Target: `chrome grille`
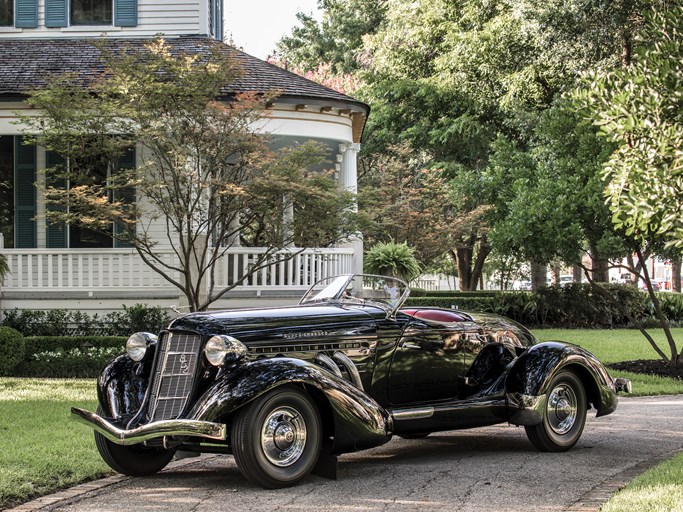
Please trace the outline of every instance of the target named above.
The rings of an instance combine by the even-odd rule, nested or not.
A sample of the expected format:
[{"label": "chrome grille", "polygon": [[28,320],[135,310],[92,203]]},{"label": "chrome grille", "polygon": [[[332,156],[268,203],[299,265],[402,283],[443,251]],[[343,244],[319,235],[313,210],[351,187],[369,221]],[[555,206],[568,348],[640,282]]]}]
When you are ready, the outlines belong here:
[{"label": "chrome grille", "polygon": [[160,340],[160,352],[157,361],[157,368],[154,378],[151,413],[150,417],[154,421],[173,419],[177,418],[185,407],[192,389],[201,339],[197,334],[171,333]]}]

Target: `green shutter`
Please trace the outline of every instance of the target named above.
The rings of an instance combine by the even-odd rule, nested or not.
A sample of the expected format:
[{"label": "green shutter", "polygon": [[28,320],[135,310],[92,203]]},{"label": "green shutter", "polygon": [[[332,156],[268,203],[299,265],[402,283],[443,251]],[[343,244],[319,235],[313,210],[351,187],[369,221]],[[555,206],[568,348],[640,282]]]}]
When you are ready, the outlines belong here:
[{"label": "green shutter", "polygon": [[[54,223],[47,221],[46,230],[46,248],[67,248],[67,231],[65,223]],[[60,155],[51,151],[46,151],[46,167],[51,168],[65,165],[65,159]],[[66,179],[54,177],[50,174],[46,174],[46,185],[49,187],[61,188],[66,189]],[[48,211],[57,211],[64,210],[64,206],[48,204],[46,207]]]},{"label": "green shutter", "polygon": [[20,28],[36,28],[38,25],[38,0],[16,0],[15,9],[16,9],[15,22],[15,27]]},{"label": "green shutter", "polygon": [[67,8],[68,4],[67,0],[45,0],[45,26],[49,28],[68,27],[68,21]]},{"label": "green shutter", "polygon": [[[136,154],[135,147],[131,147],[119,159],[117,167],[117,170],[132,169],[136,167]],[[134,189],[118,190],[115,199],[120,200],[128,204],[134,204],[136,199]],[[115,247],[119,248],[132,247],[131,243],[117,239],[115,239]],[[116,223],[114,226],[114,234],[117,236],[124,232],[124,227]]]},{"label": "green shutter", "polygon": [[36,224],[35,220],[36,210],[36,149],[34,145],[24,144],[21,136],[15,136],[15,248],[36,248]]},{"label": "green shutter", "polygon": [[137,18],[137,8],[138,10],[137,0],[114,0],[115,18],[114,26],[129,27],[137,26],[138,23]]}]

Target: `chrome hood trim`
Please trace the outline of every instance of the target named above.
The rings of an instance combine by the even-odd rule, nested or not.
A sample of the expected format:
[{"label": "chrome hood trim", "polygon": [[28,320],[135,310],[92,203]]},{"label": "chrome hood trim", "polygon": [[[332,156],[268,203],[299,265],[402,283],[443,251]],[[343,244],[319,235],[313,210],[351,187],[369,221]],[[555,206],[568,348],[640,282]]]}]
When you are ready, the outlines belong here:
[{"label": "chrome hood trim", "polygon": [[226,425],[218,423],[204,421],[183,419],[165,420],[153,422],[128,430],[120,429],[105,419],[94,413],[80,408],[71,408],[71,417],[76,421],[86,424],[112,442],[121,445],[129,445],[138,444],[148,440],[169,436],[186,436],[199,437],[216,440],[225,440],[227,434]]}]

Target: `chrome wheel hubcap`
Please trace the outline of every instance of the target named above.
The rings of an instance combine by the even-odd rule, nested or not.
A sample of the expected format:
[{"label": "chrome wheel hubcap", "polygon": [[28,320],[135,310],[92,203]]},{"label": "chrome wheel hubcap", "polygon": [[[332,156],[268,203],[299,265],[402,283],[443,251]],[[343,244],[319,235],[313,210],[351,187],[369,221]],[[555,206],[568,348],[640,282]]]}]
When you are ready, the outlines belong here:
[{"label": "chrome wheel hubcap", "polygon": [[553,389],[548,399],[547,410],[547,417],[550,428],[558,435],[562,435],[567,433],[571,430],[577,420],[578,402],[576,394],[572,388],[565,384],[561,384]]},{"label": "chrome wheel hubcap", "polygon": [[272,411],[265,419],[261,432],[261,447],[266,458],[273,464],[279,467],[286,467],[296,462],[302,456],[306,442],[306,426],[304,420],[294,408],[284,406]]}]

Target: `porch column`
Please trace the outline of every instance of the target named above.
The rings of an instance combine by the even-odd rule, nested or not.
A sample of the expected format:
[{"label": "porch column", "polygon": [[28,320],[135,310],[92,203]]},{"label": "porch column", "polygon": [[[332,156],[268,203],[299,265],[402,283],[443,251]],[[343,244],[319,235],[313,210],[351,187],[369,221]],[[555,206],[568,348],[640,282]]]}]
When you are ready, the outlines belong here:
[{"label": "porch column", "polygon": [[[349,144],[339,144],[339,151],[342,157],[339,179],[342,188],[351,192],[356,195],[358,191],[357,182],[357,154],[360,149],[360,143],[351,143]],[[352,268],[353,273],[363,273],[363,242],[361,233],[356,233],[350,237],[348,241],[341,246],[353,248],[354,252]],[[353,208],[357,212],[357,202],[355,202]]]}]

